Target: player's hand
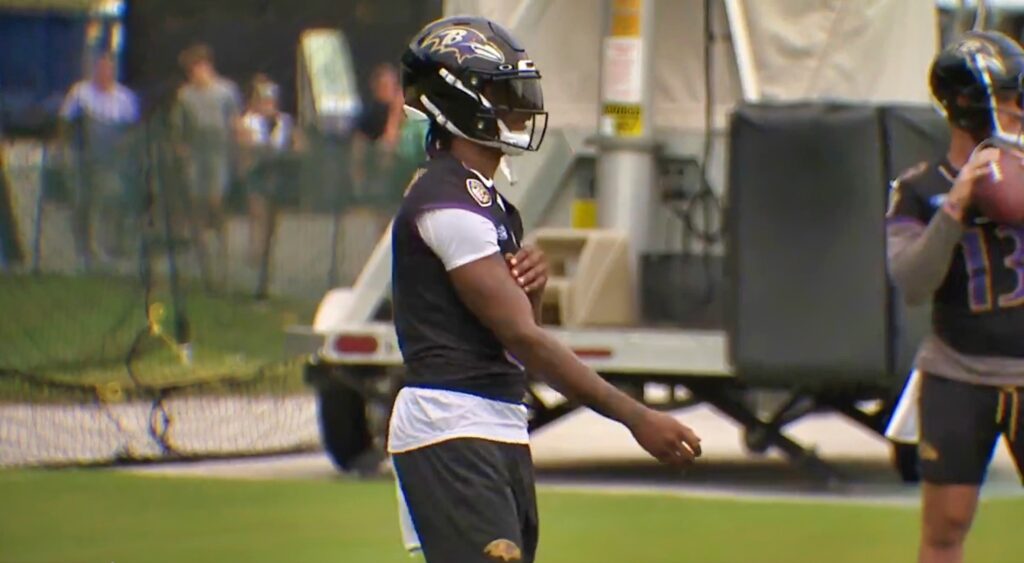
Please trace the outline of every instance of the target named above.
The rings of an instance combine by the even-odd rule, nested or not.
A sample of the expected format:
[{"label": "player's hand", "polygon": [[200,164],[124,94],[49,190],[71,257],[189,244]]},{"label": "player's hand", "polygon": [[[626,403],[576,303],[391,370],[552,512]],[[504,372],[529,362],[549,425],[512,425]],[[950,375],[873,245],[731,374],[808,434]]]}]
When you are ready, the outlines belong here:
[{"label": "player's hand", "polygon": [[688,465],[701,455],[700,439],[693,430],[679,422],[670,415],[649,409],[645,409],[643,413],[636,421],[629,425],[631,431],[638,444],[651,455],[666,464],[682,467]]},{"label": "player's hand", "polygon": [[542,294],[547,282],[548,265],[545,255],[538,247],[531,245],[525,245],[514,255],[506,253],[505,258],[509,266],[512,275],[527,294]]},{"label": "player's hand", "polygon": [[993,163],[998,161],[1000,154],[999,149],[994,147],[987,147],[973,153],[970,158],[960,171],[947,197],[949,205],[944,208],[959,221],[962,221],[964,210],[969,206],[977,180],[984,175],[991,173]]}]

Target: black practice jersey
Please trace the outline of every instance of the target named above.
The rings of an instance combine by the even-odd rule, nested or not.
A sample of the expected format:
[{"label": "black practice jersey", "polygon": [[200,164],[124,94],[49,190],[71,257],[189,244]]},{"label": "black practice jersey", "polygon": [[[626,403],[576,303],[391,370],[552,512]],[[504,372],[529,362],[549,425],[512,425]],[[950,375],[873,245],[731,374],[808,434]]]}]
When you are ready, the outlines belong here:
[{"label": "black practice jersey", "polygon": [[508,402],[522,402],[526,391],[526,378],[521,368],[510,360],[498,339],[461,301],[441,260],[420,236],[416,219],[429,210],[457,208],[477,214],[494,223],[501,253],[516,253],[523,233],[522,223],[517,210],[490,186],[450,155],[442,154],[426,163],[410,187],[395,218],[392,235],[393,269],[392,287],[395,323],[399,343],[407,369],[406,385],[457,391]]},{"label": "black practice jersey", "polygon": [[[1024,226],[1001,225],[990,221],[973,208],[967,210],[965,216],[965,230],[944,280],[933,299],[933,327],[936,334],[961,354],[986,356],[1024,357],[1024,236]],[[908,221],[926,225],[941,208],[958,172],[945,159],[931,164],[923,163],[903,174],[893,185],[888,216],[890,222]]]}]

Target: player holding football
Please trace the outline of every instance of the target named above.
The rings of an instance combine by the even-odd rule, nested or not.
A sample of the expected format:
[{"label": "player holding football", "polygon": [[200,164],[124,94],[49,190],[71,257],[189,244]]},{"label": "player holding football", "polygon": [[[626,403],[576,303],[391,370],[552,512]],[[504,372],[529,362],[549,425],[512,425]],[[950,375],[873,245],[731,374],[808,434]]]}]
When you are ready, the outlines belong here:
[{"label": "player holding football", "polygon": [[[924,483],[922,491],[923,515],[919,562],[926,563],[962,562],[964,541],[976,511],[978,495],[999,436],[1004,435],[1020,470],[1024,456],[1020,398],[1024,377],[1024,226],[999,225],[983,216],[972,197],[979,178],[992,172],[992,163],[1001,157],[999,148],[978,148],[981,142],[995,135],[1018,135],[1021,128],[1021,74],[1024,69],[1024,50],[1010,38],[995,32],[971,32],[936,56],[930,72],[930,90],[947,115],[952,137],[946,156],[934,163],[913,168],[892,183],[887,225],[889,269],[908,304],[933,303],[932,332],[922,343],[915,360],[917,368],[920,472]],[[1020,186],[1000,186],[1004,189],[1024,189]]]},{"label": "player holding football", "polygon": [[546,266],[538,250],[520,247],[524,230],[516,208],[496,190],[492,179],[504,155],[539,149],[546,129],[539,73],[524,49],[502,27],[481,17],[454,17],[430,23],[412,41],[402,59],[405,104],[430,119],[430,159],[414,179],[393,223],[393,299],[396,329],[408,375],[392,411],[388,446],[398,478],[405,545],[412,550],[421,547],[428,563],[532,562],[537,548],[538,520],[527,428],[526,375],[513,357],[562,393],[625,425],[644,449],[666,463],[684,465],[700,454],[699,437],[671,416],[648,409],[603,380],[537,324],[535,314],[546,280]]}]

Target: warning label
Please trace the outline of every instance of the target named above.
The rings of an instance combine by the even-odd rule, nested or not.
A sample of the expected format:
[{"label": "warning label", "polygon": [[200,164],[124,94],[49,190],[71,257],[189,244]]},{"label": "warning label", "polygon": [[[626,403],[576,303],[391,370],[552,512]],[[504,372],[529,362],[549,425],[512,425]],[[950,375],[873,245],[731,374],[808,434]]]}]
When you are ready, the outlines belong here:
[{"label": "warning label", "polygon": [[641,105],[635,104],[605,104],[603,111],[604,119],[612,123],[612,130],[617,136],[626,137],[636,137],[643,135],[643,129],[641,117],[642,113]]},{"label": "warning label", "polygon": [[641,99],[643,53],[640,39],[622,38],[609,38],[604,41],[603,82],[602,93],[603,99],[609,103],[628,104],[638,104]]}]

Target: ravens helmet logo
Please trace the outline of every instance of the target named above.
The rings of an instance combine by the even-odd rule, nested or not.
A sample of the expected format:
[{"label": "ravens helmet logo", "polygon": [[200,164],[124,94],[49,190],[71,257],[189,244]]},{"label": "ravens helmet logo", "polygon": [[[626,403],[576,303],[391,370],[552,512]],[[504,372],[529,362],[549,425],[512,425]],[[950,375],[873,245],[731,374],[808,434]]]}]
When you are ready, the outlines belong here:
[{"label": "ravens helmet logo", "polygon": [[998,53],[992,44],[980,38],[968,38],[960,43],[955,49],[962,54],[970,58],[979,71],[999,72],[1001,73],[1006,71],[1005,65],[1000,61]]},{"label": "ravens helmet logo", "polygon": [[971,37],[962,41],[955,47],[958,52],[967,55],[978,53],[982,53],[988,55],[995,55],[992,45],[982,39]]},{"label": "ravens helmet logo", "polygon": [[460,65],[467,58],[478,57],[498,63],[505,63],[505,58],[503,52],[478,31],[467,27],[447,27],[434,32],[422,41],[421,47],[430,49],[430,53],[453,53]]},{"label": "ravens helmet logo", "polygon": [[496,561],[508,562],[519,561],[523,558],[520,548],[512,541],[505,539],[499,539],[491,542],[484,550],[484,554]]}]

